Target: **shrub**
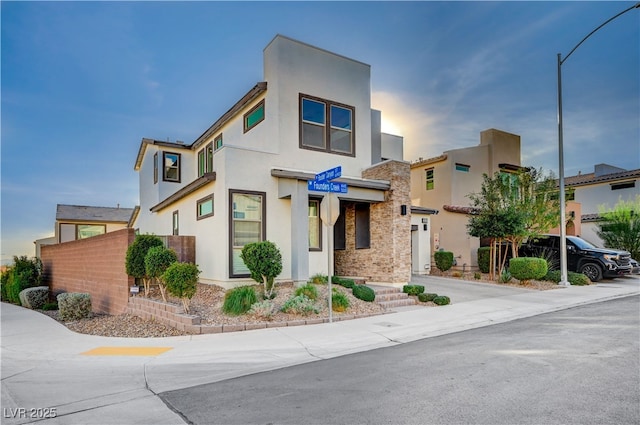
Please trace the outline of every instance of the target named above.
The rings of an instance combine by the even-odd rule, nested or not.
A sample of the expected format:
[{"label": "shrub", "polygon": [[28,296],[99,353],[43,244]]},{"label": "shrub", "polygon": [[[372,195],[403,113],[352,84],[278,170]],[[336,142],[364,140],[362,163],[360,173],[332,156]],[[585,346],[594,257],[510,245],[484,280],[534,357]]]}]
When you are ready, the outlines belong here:
[{"label": "shrub", "polygon": [[57,310],[58,310],[58,306],[57,302],[47,302],[42,306],[42,310],[46,311]]},{"label": "shrub", "polygon": [[477,251],[477,258],[479,270],[483,273],[489,273],[490,269],[490,247],[480,247]]},{"label": "shrub", "polygon": [[251,274],[251,278],[257,282],[263,284],[264,288],[264,294],[265,298],[271,298],[274,286],[274,280],[282,271],[282,257],[280,252],[276,245],[269,241],[258,242],[250,243],[244,246],[241,253],[241,257]]},{"label": "shrub", "polygon": [[49,295],[49,288],[46,286],[39,286],[25,289],[20,292],[19,296],[22,306],[31,309],[41,309],[44,304],[48,301]]},{"label": "shrub", "polygon": [[327,284],[328,282],[328,276],[319,273],[314,275],[310,278],[309,282],[315,284]]},{"label": "shrub", "polygon": [[59,318],[64,321],[77,320],[90,317],[91,311],[91,298],[89,293],[63,293],[56,296],[59,309]]},{"label": "shrub", "polygon": [[507,283],[511,281],[512,280],[512,276],[509,270],[510,269],[504,268],[501,274],[498,279],[500,283]]},{"label": "shrub", "polygon": [[450,298],[446,296],[439,295],[432,300],[436,305],[446,305],[450,304]]},{"label": "shrub", "polygon": [[275,307],[272,301],[268,300],[262,300],[251,305],[251,307],[248,312],[248,313],[264,319],[270,320],[275,310]]},{"label": "shrub", "polygon": [[[589,285],[593,282],[585,275],[581,273],[577,273],[569,271],[567,273],[567,278],[570,284],[578,286]],[[556,283],[559,283],[561,279],[561,270],[550,270],[545,276],[542,280],[549,281]]]},{"label": "shrub", "polygon": [[226,292],[222,309],[224,313],[237,316],[248,312],[257,301],[257,296],[254,287],[250,286],[242,286],[230,290]]},{"label": "shrub", "polygon": [[174,250],[161,246],[153,246],[148,250],[144,260],[145,262],[145,271],[148,278],[157,282],[160,290],[163,301],[167,302],[166,295],[166,284],[162,279],[162,275],[171,264],[177,262],[177,256]]},{"label": "shrub", "polygon": [[288,299],[281,308],[281,311],[285,313],[307,315],[313,313],[320,313],[318,308],[313,301],[304,295],[299,295]]},{"label": "shrub", "polygon": [[185,312],[189,313],[189,300],[195,295],[197,288],[198,278],[200,271],[196,265],[191,263],[185,263],[177,262],[170,265],[166,270],[162,276],[163,281],[165,282],[168,292],[177,297],[181,298]]},{"label": "shrub", "polygon": [[452,277],[459,278],[461,278],[463,275],[463,273],[458,271],[454,271],[453,273],[452,271]]},{"label": "shrub", "polygon": [[453,262],[454,258],[452,252],[444,251],[438,251],[434,253],[434,258],[436,266],[439,270],[443,272],[449,270],[453,266]]},{"label": "shrub", "polygon": [[546,260],[541,258],[529,257],[519,257],[517,258],[512,258],[509,263],[509,271],[513,277],[524,283],[529,280],[543,278],[547,273],[548,269]]},{"label": "shrub", "polygon": [[403,292],[414,296],[424,292],[424,286],[422,285],[404,285],[403,288]]},{"label": "shrub", "polygon": [[14,256],[12,265],[3,273],[0,279],[0,296],[2,300],[21,305],[19,293],[25,289],[32,287],[36,287],[40,285],[42,272],[42,264],[39,258],[34,257],[30,259],[25,256]]},{"label": "shrub", "polygon": [[432,293],[422,293],[418,294],[418,300],[422,302],[429,302],[434,300],[439,295]]},{"label": "shrub", "polygon": [[348,299],[345,294],[337,290],[332,293],[332,310],[336,312],[342,312],[346,311],[350,304]]},{"label": "shrub", "polygon": [[482,274],[479,272],[474,272],[474,279],[476,280],[480,280],[482,278]]},{"label": "shrub", "polygon": [[342,286],[346,288],[351,289],[355,286],[355,281],[352,279],[345,278],[341,278],[337,276],[332,276],[332,283]]},{"label": "shrub", "polygon": [[318,293],[317,289],[313,284],[309,283],[308,283],[303,286],[296,288],[294,293],[296,296],[300,295],[304,295],[308,297],[309,299],[313,300],[317,299],[318,295]]},{"label": "shrub", "polygon": [[352,288],[352,292],[355,297],[361,300],[368,302],[373,302],[375,299],[375,291],[371,288],[367,286],[363,285],[356,285]]},{"label": "shrub", "polygon": [[137,235],[131,245],[127,248],[125,260],[125,266],[127,275],[131,276],[137,279],[142,279],[144,287],[145,296],[148,296],[150,281],[146,273],[145,258],[150,248],[158,246],[163,246],[163,242],[159,237],[154,235],[145,234],[143,235]]}]

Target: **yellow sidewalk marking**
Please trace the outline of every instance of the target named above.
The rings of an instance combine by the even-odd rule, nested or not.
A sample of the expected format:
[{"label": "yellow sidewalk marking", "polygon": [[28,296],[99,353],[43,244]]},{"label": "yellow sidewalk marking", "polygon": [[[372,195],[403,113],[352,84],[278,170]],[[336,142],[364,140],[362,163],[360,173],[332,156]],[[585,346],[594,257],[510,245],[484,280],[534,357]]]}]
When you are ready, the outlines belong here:
[{"label": "yellow sidewalk marking", "polygon": [[82,355],[105,356],[156,356],[172,349],[172,347],[120,347],[112,346],[110,347],[100,347],[81,353]]}]

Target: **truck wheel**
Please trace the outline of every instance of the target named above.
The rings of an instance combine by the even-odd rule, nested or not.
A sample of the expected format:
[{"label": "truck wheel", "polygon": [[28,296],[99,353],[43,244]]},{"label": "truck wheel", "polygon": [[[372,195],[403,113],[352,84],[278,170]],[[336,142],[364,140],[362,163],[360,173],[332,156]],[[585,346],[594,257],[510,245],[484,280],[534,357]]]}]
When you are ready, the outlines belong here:
[{"label": "truck wheel", "polygon": [[580,272],[588,277],[592,282],[596,282],[602,279],[602,271],[600,267],[596,264],[592,263],[588,263],[581,266]]}]

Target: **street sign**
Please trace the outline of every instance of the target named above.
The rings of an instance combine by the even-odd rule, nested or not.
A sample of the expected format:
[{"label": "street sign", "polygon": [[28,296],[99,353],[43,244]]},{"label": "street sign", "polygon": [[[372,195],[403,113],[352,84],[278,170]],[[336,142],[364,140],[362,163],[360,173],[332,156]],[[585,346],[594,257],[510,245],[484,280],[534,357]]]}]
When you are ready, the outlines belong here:
[{"label": "street sign", "polygon": [[318,182],[327,182],[338,178],[341,177],[341,166],[338,166],[333,168],[322,172],[315,175],[315,181]]},{"label": "street sign", "polygon": [[313,191],[323,192],[338,193],[348,193],[348,187],[346,183],[336,183],[329,181],[320,182],[315,180],[308,180],[308,190]]}]

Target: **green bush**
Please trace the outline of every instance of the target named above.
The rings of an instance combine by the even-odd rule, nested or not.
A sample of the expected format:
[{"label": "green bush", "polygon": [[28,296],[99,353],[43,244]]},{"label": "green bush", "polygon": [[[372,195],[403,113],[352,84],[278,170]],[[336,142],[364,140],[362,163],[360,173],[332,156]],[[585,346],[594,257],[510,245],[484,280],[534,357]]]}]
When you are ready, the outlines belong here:
[{"label": "green bush", "polygon": [[309,283],[318,284],[327,284],[328,282],[328,276],[319,273],[314,275],[310,278]]},{"label": "green bush", "polygon": [[230,290],[226,292],[222,309],[224,313],[237,316],[248,312],[257,301],[257,296],[254,287],[250,286],[242,286]]},{"label": "green bush", "polygon": [[58,310],[58,306],[57,302],[47,302],[42,306],[42,310],[46,311],[57,310]]},{"label": "green bush", "polygon": [[240,256],[251,274],[251,278],[257,282],[263,284],[264,290],[264,297],[269,300],[272,296],[274,287],[274,280],[282,271],[282,257],[278,248],[273,242],[267,241],[248,243],[243,248]]},{"label": "green bush", "polygon": [[500,283],[509,283],[512,279],[513,276],[512,275],[509,270],[510,269],[504,268],[501,274],[498,279]]},{"label": "green bush", "polygon": [[434,300],[438,295],[433,293],[422,293],[418,294],[418,300],[422,302],[430,302]]},{"label": "green bush", "polygon": [[479,272],[474,272],[474,279],[476,280],[480,280],[482,278],[482,274]]},{"label": "green bush", "polygon": [[200,271],[196,265],[191,263],[185,263],[177,262],[170,265],[162,275],[162,279],[166,286],[169,293],[181,299],[185,312],[189,313],[189,300],[195,295],[197,288],[198,278]]},{"label": "green bush", "polygon": [[375,299],[375,291],[371,288],[367,286],[363,285],[356,285],[352,288],[352,292],[355,297],[361,300],[368,302],[373,302]]},{"label": "green bush", "polygon": [[[578,286],[589,285],[593,282],[585,275],[581,273],[577,273],[569,271],[567,273],[567,278],[570,284]],[[543,280],[552,282],[559,283],[561,279],[561,270],[551,270],[544,276]]]},{"label": "green bush", "polygon": [[332,310],[336,312],[342,312],[346,311],[350,304],[348,299],[345,294],[339,291],[334,290],[332,297]]},{"label": "green bush", "polygon": [[520,257],[516,258],[512,258],[509,263],[509,271],[513,277],[519,280],[523,283],[530,280],[542,279],[547,273],[548,269],[546,260],[541,258],[529,257]]},{"label": "green bush", "polygon": [[439,306],[451,304],[450,303],[450,298],[446,296],[439,295],[432,300],[436,305],[441,305]]},{"label": "green bush", "polygon": [[87,318],[91,315],[91,298],[89,293],[63,293],[56,296],[59,310],[59,318],[64,321],[77,320]]},{"label": "green bush", "polygon": [[125,267],[127,275],[143,281],[145,296],[149,295],[150,280],[146,273],[145,258],[150,248],[158,246],[163,246],[163,242],[159,237],[154,235],[145,234],[143,235],[137,235],[132,243],[127,249],[125,259]]},{"label": "green bush", "polygon": [[438,251],[434,253],[434,258],[436,266],[439,270],[444,272],[450,269],[453,265],[454,256],[452,252],[444,251]]},{"label": "green bush", "polygon": [[477,251],[477,259],[479,268],[482,273],[489,273],[490,269],[490,247],[479,247]]},{"label": "green bush", "polygon": [[355,281],[352,279],[345,278],[341,278],[337,276],[332,276],[332,283],[342,286],[346,288],[351,289],[355,286]]},{"label": "green bush", "polygon": [[313,284],[309,283],[308,283],[303,286],[296,288],[294,292],[295,296],[301,295],[306,295],[309,299],[313,300],[317,299],[318,295],[318,293],[317,289]]},{"label": "green bush", "polygon": [[403,292],[414,296],[424,292],[424,288],[425,289],[423,285],[404,285],[403,288]]},{"label": "green bush", "polygon": [[14,256],[12,265],[3,273],[0,279],[0,296],[3,301],[8,301],[15,304],[21,305],[19,293],[26,289],[32,287],[36,287],[40,285],[42,273],[42,264],[39,258],[35,258],[30,259],[25,256]]},{"label": "green bush", "polygon": [[145,262],[145,272],[147,277],[157,283],[159,287],[163,301],[167,302],[166,295],[166,284],[162,279],[162,275],[170,265],[178,261],[176,252],[163,246],[153,246],[148,250],[144,260]]},{"label": "green bush", "polygon": [[315,304],[313,300],[310,299],[304,295],[299,295],[288,299],[281,308],[281,311],[285,313],[294,314],[308,315],[314,313],[319,313],[319,309]]},{"label": "green bush", "polygon": [[268,300],[264,300],[256,302],[252,305],[247,314],[251,314],[260,318],[270,320],[272,317],[275,310],[275,307],[272,301]]}]

